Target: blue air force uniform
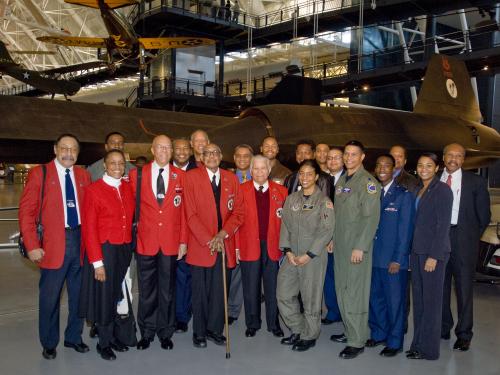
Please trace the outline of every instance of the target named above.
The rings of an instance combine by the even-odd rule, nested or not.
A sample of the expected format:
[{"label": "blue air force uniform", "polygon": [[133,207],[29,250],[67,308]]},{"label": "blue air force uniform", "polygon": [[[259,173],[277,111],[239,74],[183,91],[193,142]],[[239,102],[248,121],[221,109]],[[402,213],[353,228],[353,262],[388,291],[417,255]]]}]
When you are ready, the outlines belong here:
[{"label": "blue air force uniform", "polygon": [[[404,334],[404,324],[406,317],[405,309],[408,275],[409,253],[413,230],[414,216],[414,195],[402,187],[396,184],[393,180],[390,185],[385,187],[381,195],[381,204],[380,219],[374,242],[369,318],[369,324],[371,332],[371,338],[376,341],[385,341],[388,348],[395,349],[402,349]],[[400,269],[398,273],[390,274],[388,270],[390,262],[400,263]]]}]

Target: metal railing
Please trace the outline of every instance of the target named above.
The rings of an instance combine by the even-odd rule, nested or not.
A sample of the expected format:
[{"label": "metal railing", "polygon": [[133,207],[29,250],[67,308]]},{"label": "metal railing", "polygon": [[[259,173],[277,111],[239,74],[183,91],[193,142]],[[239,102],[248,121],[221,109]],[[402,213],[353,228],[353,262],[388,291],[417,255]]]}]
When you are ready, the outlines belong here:
[{"label": "metal railing", "polygon": [[[8,250],[17,249],[18,245],[19,231],[18,231],[8,236],[10,237],[8,237],[9,242],[1,243],[0,244],[0,250]],[[19,207],[0,207],[0,212],[17,211]],[[0,224],[8,222],[18,222],[18,218],[14,218],[0,218]]]}]

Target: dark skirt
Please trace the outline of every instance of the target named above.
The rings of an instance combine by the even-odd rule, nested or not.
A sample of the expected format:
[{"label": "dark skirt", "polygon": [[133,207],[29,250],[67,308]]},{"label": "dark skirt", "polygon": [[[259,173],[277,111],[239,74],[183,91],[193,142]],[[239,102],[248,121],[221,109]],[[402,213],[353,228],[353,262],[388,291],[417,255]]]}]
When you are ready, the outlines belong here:
[{"label": "dark skirt", "polygon": [[132,252],[130,244],[125,244],[115,245],[108,242],[102,244],[103,261],[106,275],[106,279],[103,283],[95,279],[94,268],[89,262],[86,255],[84,259],[80,297],[80,306],[79,313],[81,317],[101,325],[107,325],[113,321],[116,315],[117,303],[123,298],[122,287],[122,282],[125,276],[131,260]]}]

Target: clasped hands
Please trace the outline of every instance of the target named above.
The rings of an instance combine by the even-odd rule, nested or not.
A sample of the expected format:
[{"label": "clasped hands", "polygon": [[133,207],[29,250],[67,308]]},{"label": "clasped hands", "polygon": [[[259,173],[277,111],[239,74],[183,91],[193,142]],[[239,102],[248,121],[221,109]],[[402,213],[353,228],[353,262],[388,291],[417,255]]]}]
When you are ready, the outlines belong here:
[{"label": "clasped hands", "polygon": [[295,266],[303,266],[307,264],[311,259],[312,258],[308,256],[310,255],[305,254],[300,256],[295,256],[295,254],[290,251],[286,253],[286,255],[289,263]]},{"label": "clasped hands", "polygon": [[217,252],[223,252],[225,247],[224,246],[224,240],[227,236],[227,232],[223,230],[220,230],[208,243],[208,245],[210,250],[210,254],[213,255]]}]

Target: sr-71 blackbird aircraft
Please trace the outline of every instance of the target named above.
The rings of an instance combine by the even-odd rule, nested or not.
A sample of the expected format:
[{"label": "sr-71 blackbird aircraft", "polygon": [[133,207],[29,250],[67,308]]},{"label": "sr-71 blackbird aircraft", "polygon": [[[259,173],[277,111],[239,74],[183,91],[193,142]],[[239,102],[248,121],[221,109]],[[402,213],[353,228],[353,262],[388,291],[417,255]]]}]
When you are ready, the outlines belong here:
[{"label": "sr-71 blackbird aircraft", "polygon": [[310,138],[315,141],[340,146],[353,139],[359,140],[366,146],[368,157],[375,157],[397,143],[406,147],[412,156],[426,150],[440,153],[446,144],[458,142],[465,146],[467,153],[465,168],[484,166],[500,158],[500,136],[496,130],[481,124],[481,113],[464,63],[443,55],[434,55],[430,60],[417,103],[413,112],[408,112],[372,107],[331,107],[288,105],[269,105],[253,107],[243,111],[237,119],[217,116],[144,109],[126,108],[93,104],[14,97],[0,97],[0,111],[3,115],[0,131],[0,153],[7,162],[44,162],[53,158],[52,143],[61,133],[72,132],[84,142],[79,160],[81,164],[91,163],[102,156],[104,137],[109,131],[118,131],[124,134],[128,143],[127,150],[132,156],[149,155],[150,142],[155,134],[166,134],[173,138],[186,137],[197,128],[206,130],[212,141],[221,145],[225,160],[231,160],[234,146],[243,142],[257,147],[265,136],[272,135],[277,138],[281,148],[280,153],[285,157],[299,139]]},{"label": "sr-71 blackbird aircraft", "polygon": [[102,19],[108,32],[109,36],[103,37],[51,36],[38,37],[38,41],[66,46],[101,48],[106,48],[108,57],[107,63],[110,64],[126,60],[139,58],[140,49],[153,50],[175,48],[189,48],[204,45],[213,45],[215,41],[207,38],[189,37],[170,37],[148,38],[138,37],[130,23],[120,14],[115,9],[132,5],[137,4],[138,0],[63,0],[67,3],[80,5],[99,9],[101,14]]}]

